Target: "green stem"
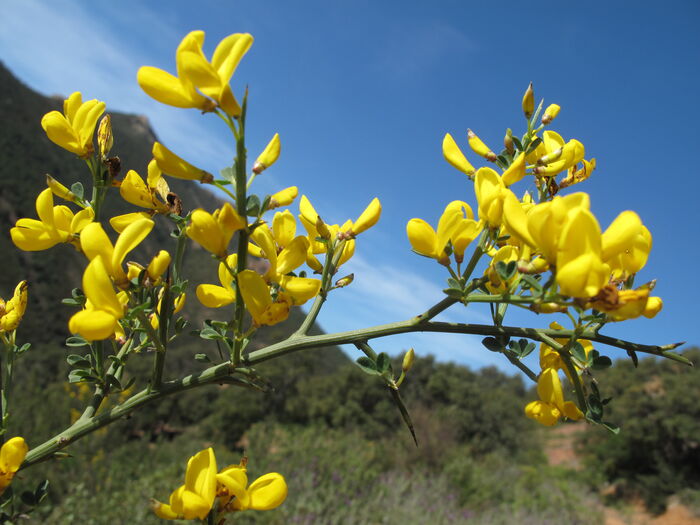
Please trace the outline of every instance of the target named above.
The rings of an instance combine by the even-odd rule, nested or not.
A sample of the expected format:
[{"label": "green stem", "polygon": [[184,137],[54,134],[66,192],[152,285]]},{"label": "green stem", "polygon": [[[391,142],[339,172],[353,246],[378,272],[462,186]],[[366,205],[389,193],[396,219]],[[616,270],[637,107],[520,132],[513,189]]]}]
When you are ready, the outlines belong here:
[{"label": "green stem", "polygon": [[511,354],[506,351],[502,352],[510,362],[512,364],[524,373],[531,380],[536,383],[539,377],[528,367],[523,363],[515,356]]},{"label": "green stem", "polygon": [[377,357],[376,353],[366,341],[362,341],[354,344],[360,350],[365,353],[365,355],[373,361],[376,361]]},{"label": "green stem", "polygon": [[173,266],[173,282],[177,284],[181,282],[182,271],[182,267],[187,240],[186,229],[180,227],[177,240],[175,256]]},{"label": "green stem", "polygon": [[[120,365],[113,361],[105,376],[105,381],[103,384],[96,386],[94,393],[90,402],[81,415],[79,420],[90,419],[96,414],[105,398],[109,394],[109,389],[107,385],[106,378],[111,375],[115,375]],[[126,343],[124,343],[117,354],[118,361],[121,361],[128,352],[133,341],[133,339],[129,339]]]},{"label": "green stem", "polygon": [[336,271],[338,263],[343,253],[346,241],[342,240],[327,251],[321,278],[322,283],[320,291],[301,325],[291,337],[305,336],[308,332],[316,320],[325,301],[332,282],[332,278]]},{"label": "green stem", "polygon": [[[245,142],[245,121],[247,102],[247,93],[243,103],[236,140],[235,178],[236,184],[236,203],[237,213],[247,222],[246,153]],[[236,285],[236,306],[234,320],[234,345],[231,357],[233,364],[237,366],[240,362],[243,343],[243,326],[245,307],[240,287]],[[238,231],[237,258],[237,273],[243,272],[247,266],[247,259],[249,235],[248,227]],[[236,128],[231,122],[232,129]]]}]

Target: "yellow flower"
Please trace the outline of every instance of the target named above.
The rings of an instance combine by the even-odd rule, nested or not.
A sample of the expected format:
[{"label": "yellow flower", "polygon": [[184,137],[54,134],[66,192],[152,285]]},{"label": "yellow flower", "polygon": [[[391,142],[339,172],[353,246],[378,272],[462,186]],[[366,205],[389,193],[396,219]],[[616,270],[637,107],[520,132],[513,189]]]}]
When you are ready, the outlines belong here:
[{"label": "yellow flower", "polygon": [[248,481],[246,467],[242,464],[227,467],[217,474],[217,494],[220,498],[221,506],[225,511],[266,510],[270,510],[279,506],[285,501],[288,491],[287,485],[283,476],[277,473],[268,473],[258,478],[248,487]]},{"label": "yellow flower", "polygon": [[596,167],[596,159],[594,158],[589,161],[582,159],[582,166],[575,165],[569,168],[568,171],[567,176],[558,183],[561,190],[572,185],[582,182],[590,177],[590,176]]},{"label": "yellow flower", "polygon": [[205,519],[211,510],[216,497],[217,479],[217,470],[216,459],[212,447],[195,454],[188,460],[184,484],[171,493],[169,504],[164,504],[153,500],[153,510],[158,517],[165,519]]},{"label": "yellow flower", "polygon": [[253,166],[253,171],[255,174],[259,174],[276,162],[280,154],[281,148],[279,134],[275,132],[275,134],[263,151],[256,160]]},{"label": "yellow flower", "polygon": [[[162,311],[163,289],[161,289],[159,294],[159,298],[157,306],[155,310],[150,317],[150,323],[153,329],[158,330],[160,323],[159,319]],[[179,313],[183,308],[186,301],[186,294],[182,293],[175,298],[172,305],[172,315]]]},{"label": "yellow flower", "polygon": [[152,149],[152,153],[157,164],[158,169],[163,173],[170,176],[186,180],[196,180],[202,183],[211,183],[213,180],[213,176],[204,170],[200,169],[189,163],[158,142],[155,142]]},{"label": "yellow flower", "polygon": [[[306,196],[302,195],[299,205],[300,212],[299,219],[306,230],[308,235],[309,245],[309,250],[307,253],[307,264],[316,271],[320,272],[322,268],[322,264],[314,256],[314,254],[326,253],[326,244],[315,240],[320,237],[327,239],[333,239],[338,238],[341,234],[351,232],[353,224],[349,219],[342,225],[335,224],[331,225],[326,224],[318,214]],[[341,257],[338,263],[338,267],[348,261],[354,253],[356,241],[348,233]],[[373,206],[371,203],[368,209]],[[382,210],[379,205],[379,212]]]},{"label": "yellow flower", "polygon": [[573,402],[565,401],[560,380],[556,369],[552,368],[546,368],[541,373],[537,385],[537,390],[540,400],[531,402],[525,407],[525,412],[527,416],[546,426],[552,426],[558,422],[561,417],[566,417],[573,420],[578,420],[583,418],[583,414]]},{"label": "yellow flower", "polygon": [[39,219],[20,218],[10,232],[14,244],[23,251],[35,251],[47,249],[59,243],[70,242],[79,247],[77,234],[83,230],[94,218],[93,208],[86,208],[75,214],[65,205],[54,206],[52,190],[48,188],[40,193],[36,200],[36,208]]},{"label": "yellow flower", "polygon": [[441,264],[446,266],[450,264],[449,256],[447,255],[446,248],[451,238],[462,224],[464,217],[462,213],[461,201],[455,201],[447,205],[438,222],[437,233],[424,219],[414,218],[407,223],[407,235],[413,249],[418,254],[435,259]]},{"label": "yellow flower", "polygon": [[83,103],[81,92],[75,92],[64,101],[64,114],[54,110],[46,114],[42,119],[41,124],[50,140],[61,147],[81,157],[88,157],[94,152],[93,137],[97,121],[105,109],[105,103],[94,99]]},{"label": "yellow flower", "polygon": [[531,162],[536,159],[538,164],[533,171],[536,175],[554,176],[574,166],[583,160],[585,153],[585,149],[582,143],[575,139],[572,139],[567,142],[557,133],[551,130],[548,130],[543,132],[542,143],[528,156],[527,161]]},{"label": "yellow flower", "polygon": [[0,331],[5,332],[9,332],[15,330],[18,326],[26,310],[28,285],[26,280],[18,283],[14,291],[13,297],[6,302],[0,298]]},{"label": "yellow flower", "polygon": [[604,262],[610,264],[613,274],[613,278],[622,280],[642,269],[646,263],[652,246],[652,237],[650,232],[642,223],[638,215],[631,211],[624,211],[619,214],[602,235],[602,257]]},{"label": "yellow flower", "polygon": [[492,169],[488,167],[483,167],[476,172],[474,185],[478,206],[478,214],[479,218],[487,223],[491,228],[500,226],[502,221],[503,207],[504,200],[507,194],[507,190],[501,177]]},{"label": "yellow flower", "polygon": [[162,177],[155,158],[148,164],[148,175],[146,183],[137,172],[133,170],[129,170],[121,183],[119,188],[121,197],[131,204],[165,214],[170,213],[170,208],[166,202],[167,195],[169,191],[167,183]]},{"label": "yellow flower", "polygon": [[22,437],[13,437],[4,443],[0,449],[0,494],[2,494],[11,483],[16,473],[23,462],[28,451],[28,447],[25,441]]},{"label": "yellow flower", "polygon": [[277,283],[289,295],[294,305],[301,305],[311,298],[316,296],[320,290],[321,281],[317,279],[287,275],[305,262],[310,243],[305,236],[295,236],[296,224],[293,216],[287,209],[285,212],[276,213],[273,220],[273,230],[271,231],[267,225],[262,225],[255,229],[251,236],[251,240],[255,243],[249,246],[250,253],[258,257],[265,257],[269,262],[269,267],[264,277],[269,282]]},{"label": "yellow flower", "polygon": [[454,167],[469,176],[472,176],[476,170],[466,158],[450,134],[446,133],[443,139],[442,147],[443,155],[446,161]]},{"label": "yellow flower", "polygon": [[234,277],[228,269],[235,271],[237,266],[237,254],[231,254],[226,258],[225,265],[223,261],[219,264],[218,271],[219,280],[222,286],[210,284],[201,284],[197,286],[196,293],[197,297],[203,305],[212,308],[217,308],[225,306],[234,302],[236,298],[236,294],[232,284]]},{"label": "yellow flower", "polygon": [[601,290],[591,301],[587,306],[607,313],[607,317],[612,321],[620,321],[637,318],[643,315],[648,318],[652,318],[662,309],[663,303],[660,297],[650,297],[650,294],[656,284],[652,281],[641,286],[633,290],[618,290],[614,285],[608,285]]},{"label": "yellow flower", "polygon": [[141,88],[150,96],[161,103],[182,108],[196,108],[206,112],[215,110],[215,103],[197,92],[192,80],[183,73],[183,54],[188,51],[201,52],[204,36],[203,31],[193,31],[184,37],[176,50],[176,58],[178,77],[174,76],[158,68],[148,66],[144,66],[139,69],[137,75],[137,81]]},{"label": "yellow flower", "polygon": [[246,227],[246,222],[233,208],[229,203],[225,203],[222,207],[211,214],[202,209],[198,209],[193,212],[191,218],[191,222],[186,231],[187,235],[217,257],[222,258],[226,256],[228,244],[231,238],[235,232]]},{"label": "yellow flower", "polygon": [[79,334],[88,340],[102,340],[108,338],[114,334],[118,327],[119,320],[124,317],[124,302],[125,294],[120,297],[115,293],[109,271],[102,256],[98,254],[89,263],[83,275],[83,289],[87,298],[85,309],[73,315],[69,321],[69,330],[74,334]]},{"label": "yellow flower", "polygon": [[238,117],[241,113],[241,109],[232,92],[229,83],[240,61],[250,48],[253,42],[252,35],[245,33],[232,34],[224,38],[216,47],[211,62],[207,61],[202,51],[202,47],[204,40],[204,32],[198,31],[190,34],[197,45],[192,45],[182,51],[178,58],[178,73],[188,79],[202,93],[216,102],[221,109],[232,117]]},{"label": "yellow flower", "polygon": [[463,261],[464,253],[468,245],[478,236],[482,229],[483,224],[474,220],[474,215],[472,209],[466,202],[460,201],[452,201],[446,208],[455,209],[459,211],[462,219],[452,232],[450,237],[456,262],[460,263]]},{"label": "yellow flower", "polygon": [[128,277],[122,266],[123,261],[127,254],[133,250],[137,245],[141,243],[154,227],[154,222],[150,219],[137,219],[127,226],[120,234],[115,245],[112,244],[102,227],[100,223],[92,223],[85,227],[81,234],[81,248],[90,261],[101,255],[107,273],[114,279],[116,286],[123,287],[128,284]]},{"label": "yellow flower", "polygon": [[521,152],[513,161],[509,167],[504,172],[502,176],[503,183],[507,186],[510,186],[519,181],[524,177],[526,173],[525,154]]},{"label": "yellow flower", "polygon": [[280,291],[274,301],[270,294],[270,289],[262,276],[251,270],[245,270],[237,274],[237,282],[244,300],[245,304],[253,319],[255,325],[274,325],[287,319],[291,307],[293,303],[291,297],[287,294]]},{"label": "yellow flower", "polygon": [[[558,370],[563,370],[569,379],[571,379],[567,368],[558,351],[545,343],[541,343],[539,359],[541,369],[552,368]],[[587,357],[594,348],[591,341],[583,339],[578,339],[577,342],[581,344]],[[558,322],[553,322],[548,326],[553,329],[563,330],[563,327]],[[559,343],[563,345],[570,340],[567,338],[553,338]],[[576,365],[576,370],[580,373],[580,368]]]},{"label": "yellow flower", "polygon": [[583,208],[574,208],[567,216],[566,223],[562,230],[557,252],[556,271],[556,281],[560,288],[562,294],[574,297],[585,298],[594,296],[608,282],[610,274],[610,267],[601,260],[601,237],[600,228],[595,218],[591,212]]}]

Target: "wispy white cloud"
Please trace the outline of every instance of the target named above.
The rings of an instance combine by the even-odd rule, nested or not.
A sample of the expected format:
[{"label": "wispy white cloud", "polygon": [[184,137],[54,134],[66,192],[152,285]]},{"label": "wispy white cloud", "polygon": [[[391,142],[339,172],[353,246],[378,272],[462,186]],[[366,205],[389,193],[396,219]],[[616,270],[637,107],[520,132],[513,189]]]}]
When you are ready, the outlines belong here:
[{"label": "wispy white cloud", "polygon": [[174,70],[174,49],[181,36],[177,30],[166,22],[161,15],[146,4],[130,3],[127,10],[122,5],[92,4],[70,0],[41,1],[37,0],[9,0],[0,19],[0,47],[3,51],[2,59],[14,73],[33,88],[44,93],[65,96],[79,89],[86,98],[96,98],[106,101],[109,109],[147,115],[160,140],[190,161],[212,171],[231,163],[230,146],[221,138],[222,134],[211,125],[215,117],[202,118],[195,110],[184,111],[162,105],[152,100],[141,91],[135,80],[138,68],[147,63]]}]

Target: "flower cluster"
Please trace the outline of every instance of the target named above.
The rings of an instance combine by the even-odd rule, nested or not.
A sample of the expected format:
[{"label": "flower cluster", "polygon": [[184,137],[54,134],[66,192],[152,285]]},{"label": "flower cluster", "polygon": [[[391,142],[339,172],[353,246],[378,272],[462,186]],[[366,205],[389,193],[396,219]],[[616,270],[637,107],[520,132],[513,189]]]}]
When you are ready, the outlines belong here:
[{"label": "flower cluster", "polygon": [[171,520],[178,519],[204,519],[213,511],[219,518],[230,512],[250,510],[270,510],[279,506],[285,501],[288,489],[284,477],[277,473],[268,473],[258,478],[249,486],[247,472],[247,461],[244,457],[240,464],[228,466],[218,472],[213,448],[208,448],[197,453],[188,460],[184,484],[172,492],[168,505],[153,499],[152,508],[158,517]]},{"label": "flower cluster", "polygon": [[[633,288],[634,277],[646,264],[652,245],[652,235],[634,211],[624,211],[603,231],[591,210],[589,195],[582,192],[559,195],[560,191],[586,180],[596,167],[595,159],[586,160],[584,144],[575,139],[566,140],[556,132],[545,128],[559,115],[560,107],[554,103],[547,107],[537,123],[542,107],[534,108],[534,92],[531,84],[523,99],[523,111],[527,120],[527,131],[520,139],[507,129],[503,150],[497,155],[470,129],[466,141],[473,152],[493,165],[475,168],[449,133],[445,135],[442,146],[445,159],[473,182],[478,209],[476,215],[466,202],[454,201],[446,206],[435,229],[422,219],[412,218],[406,226],[408,238],[415,253],[434,259],[447,268],[451,276],[449,295],[466,303],[483,299],[526,306],[538,313],[565,313],[575,320],[575,328],[583,328],[587,310],[600,328],[605,322],[655,316],[662,307],[662,299],[650,295],[654,282]],[[564,415],[575,420],[584,417],[580,409],[563,402],[561,385],[554,366],[544,365],[537,384],[541,400],[528,405],[527,414],[548,426]],[[474,266],[462,272],[465,249],[479,238],[472,260],[475,264],[484,252],[490,259],[482,279],[465,284]],[[534,186],[536,197],[527,191],[519,198],[511,187],[524,179]],[[495,324],[502,322],[502,315],[494,314]]]}]

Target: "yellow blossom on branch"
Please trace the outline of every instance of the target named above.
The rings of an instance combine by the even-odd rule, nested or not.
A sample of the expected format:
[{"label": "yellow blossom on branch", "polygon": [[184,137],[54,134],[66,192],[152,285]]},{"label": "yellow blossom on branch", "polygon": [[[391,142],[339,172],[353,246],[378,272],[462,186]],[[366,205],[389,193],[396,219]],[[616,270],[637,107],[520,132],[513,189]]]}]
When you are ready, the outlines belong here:
[{"label": "yellow blossom on branch", "polygon": [[4,443],[0,449],[0,495],[4,492],[11,483],[16,473],[23,462],[28,451],[28,447],[25,441],[22,437],[13,437]]},{"label": "yellow blossom on branch", "polygon": [[88,157],[94,152],[93,137],[97,121],[104,111],[106,104],[95,99],[83,103],[81,92],[74,92],[64,102],[64,114],[53,110],[42,117],[41,124],[50,140],[61,147],[81,157]]},{"label": "yellow blossom on branch", "polygon": [[16,285],[13,296],[6,302],[0,298],[0,331],[5,332],[10,332],[16,329],[23,317],[26,310],[28,286],[27,281],[23,280]]}]

